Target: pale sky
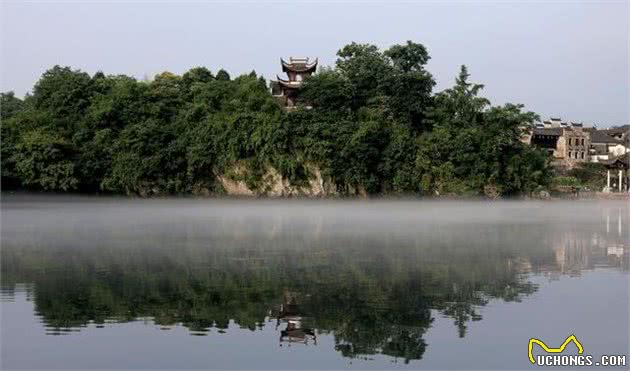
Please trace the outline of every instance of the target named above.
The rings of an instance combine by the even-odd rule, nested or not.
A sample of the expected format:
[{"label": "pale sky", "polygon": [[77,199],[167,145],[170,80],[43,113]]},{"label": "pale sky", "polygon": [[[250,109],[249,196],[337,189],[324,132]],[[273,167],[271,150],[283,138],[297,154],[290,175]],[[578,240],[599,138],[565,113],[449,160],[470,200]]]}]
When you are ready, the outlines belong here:
[{"label": "pale sky", "polygon": [[428,66],[437,81],[436,91],[450,87],[461,64],[467,65],[474,81],[486,84],[485,94],[495,105],[507,102],[522,103],[545,118],[551,115],[604,127],[629,123],[629,45],[630,1],[461,1],[457,2],[401,1],[342,1],[259,1],[218,2],[214,1],[62,1],[40,1],[32,2],[1,0],[1,91],[14,90],[19,97],[29,91],[44,71],[57,63],[92,73],[101,70],[107,74],[126,74],[141,78],[167,70],[179,74],[195,66],[205,66],[214,72],[223,67],[233,76],[254,70],[269,79],[281,72],[279,58],[293,55],[318,57],[322,65],[334,65],[336,51],[351,41],[375,44],[382,48],[409,40],[424,44],[432,57]]}]

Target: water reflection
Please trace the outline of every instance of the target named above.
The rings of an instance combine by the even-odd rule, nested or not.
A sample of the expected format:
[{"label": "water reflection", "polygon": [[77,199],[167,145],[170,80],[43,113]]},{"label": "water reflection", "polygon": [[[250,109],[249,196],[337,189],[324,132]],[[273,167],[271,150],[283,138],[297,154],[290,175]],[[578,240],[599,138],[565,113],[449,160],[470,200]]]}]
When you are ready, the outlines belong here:
[{"label": "water reflection", "polygon": [[301,315],[302,311],[300,308],[304,304],[298,304],[298,293],[293,293],[285,292],[284,297],[284,301],[280,306],[277,316],[276,325],[275,329],[278,330],[279,327],[284,326],[284,328],[280,332],[280,343],[288,343],[290,347],[291,343],[301,343],[308,345],[310,340],[315,345],[317,345],[317,336],[315,330],[312,328],[303,327],[302,323],[304,319]]},{"label": "water reflection", "polygon": [[[538,286],[530,281],[531,274],[543,274],[552,279],[600,267],[628,270],[629,265],[628,207],[589,205],[589,216],[575,214],[577,205],[564,210],[522,207],[517,204],[498,204],[478,218],[456,217],[485,206],[448,206],[443,210],[403,208],[394,212],[372,213],[384,204],[342,211],[311,207],[312,214],[305,214],[303,206],[275,209],[269,205],[251,204],[247,208],[221,204],[216,210],[188,205],[186,209],[115,205],[97,202],[74,209],[10,202],[3,205],[1,301],[10,301],[16,289],[26,291],[49,335],[70,334],[88,326],[145,321],[166,330],[179,325],[187,327],[191,335],[204,336],[214,332],[229,333],[231,325],[255,331],[274,325],[281,346],[317,346],[318,335],[334,336],[334,349],[345,357],[362,358],[380,354],[408,361],[422,359],[428,345],[424,337],[438,313],[451,319],[459,337],[465,337],[470,322],[483,320],[480,309],[493,299],[518,303],[536,291]],[[570,217],[574,220],[550,223],[551,218]]]}]

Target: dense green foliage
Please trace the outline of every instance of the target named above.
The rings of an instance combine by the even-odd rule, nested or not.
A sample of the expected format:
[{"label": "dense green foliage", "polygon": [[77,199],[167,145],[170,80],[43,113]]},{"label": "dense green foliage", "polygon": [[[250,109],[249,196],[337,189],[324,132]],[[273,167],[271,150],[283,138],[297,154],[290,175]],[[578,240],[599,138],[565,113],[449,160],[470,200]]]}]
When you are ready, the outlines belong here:
[{"label": "dense green foliage", "polygon": [[607,170],[605,165],[601,163],[578,163],[575,167],[568,170],[562,175],[557,175],[553,177],[550,183],[549,188],[551,191],[561,193],[578,193],[582,191],[589,191],[600,190],[606,186],[606,174]]},{"label": "dense green foliage", "polygon": [[146,195],[221,191],[218,175],[244,181],[250,189],[266,193],[265,176],[272,168],[293,186],[305,186],[317,169],[339,194],[465,194],[512,195],[529,193],[549,182],[549,168],[545,156],[520,142],[522,130],[532,124],[536,116],[519,105],[491,106],[489,101],[479,96],[482,86],[468,82],[468,74],[464,66],[453,88],[433,95],[434,79],[425,68],[429,55],[423,45],[409,42],[381,51],[375,46],[353,43],[341,48],[335,68],[324,68],[306,81],[300,99],[313,109],[283,110],[269,92],[266,81],[254,72],[232,79],[224,69],[214,75],[204,67],[194,68],[180,76],[165,72],[148,82],[122,76],[89,75],[69,68],[56,66],[46,72],[23,101],[10,94],[1,94],[3,187],[21,187],[31,189],[121,193]]},{"label": "dense green foliage", "polygon": [[606,175],[607,169],[602,163],[582,163],[569,171],[569,175],[575,178],[581,187],[587,188],[591,190],[600,190],[606,186]]}]

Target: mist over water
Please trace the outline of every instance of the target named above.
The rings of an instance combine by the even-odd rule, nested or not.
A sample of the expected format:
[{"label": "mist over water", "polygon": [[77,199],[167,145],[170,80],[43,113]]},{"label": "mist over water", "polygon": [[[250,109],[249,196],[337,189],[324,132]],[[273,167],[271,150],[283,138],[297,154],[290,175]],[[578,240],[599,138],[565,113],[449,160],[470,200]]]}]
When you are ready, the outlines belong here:
[{"label": "mist over water", "polygon": [[291,200],[203,199],[138,199],[19,195],[2,197],[1,244],[2,368],[291,368],[528,368],[527,355],[528,338],[537,337],[557,345],[574,332],[589,354],[627,354],[630,235],[630,205],[624,201],[562,201],[544,202]]}]

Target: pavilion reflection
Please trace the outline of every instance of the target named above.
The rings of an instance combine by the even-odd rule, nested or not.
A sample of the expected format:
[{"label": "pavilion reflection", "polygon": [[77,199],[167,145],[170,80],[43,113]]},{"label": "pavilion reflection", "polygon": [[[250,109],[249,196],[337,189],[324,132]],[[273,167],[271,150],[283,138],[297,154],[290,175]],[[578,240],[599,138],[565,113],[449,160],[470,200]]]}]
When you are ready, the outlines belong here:
[{"label": "pavilion reflection", "polygon": [[315,330],[311,328],[303,327],[303,320],[297,298],[297,294],[285,291],[284,296],[284,301],[281,305],[277,315],[276,324],[276,331],[280,326],[284,326],[284,329],[281,329],[279,339],[281,347],[284,342],[289,346],[293,343],[297,343],[307,345],[311,340],[314,345],[317,345],[317,336]]}]

